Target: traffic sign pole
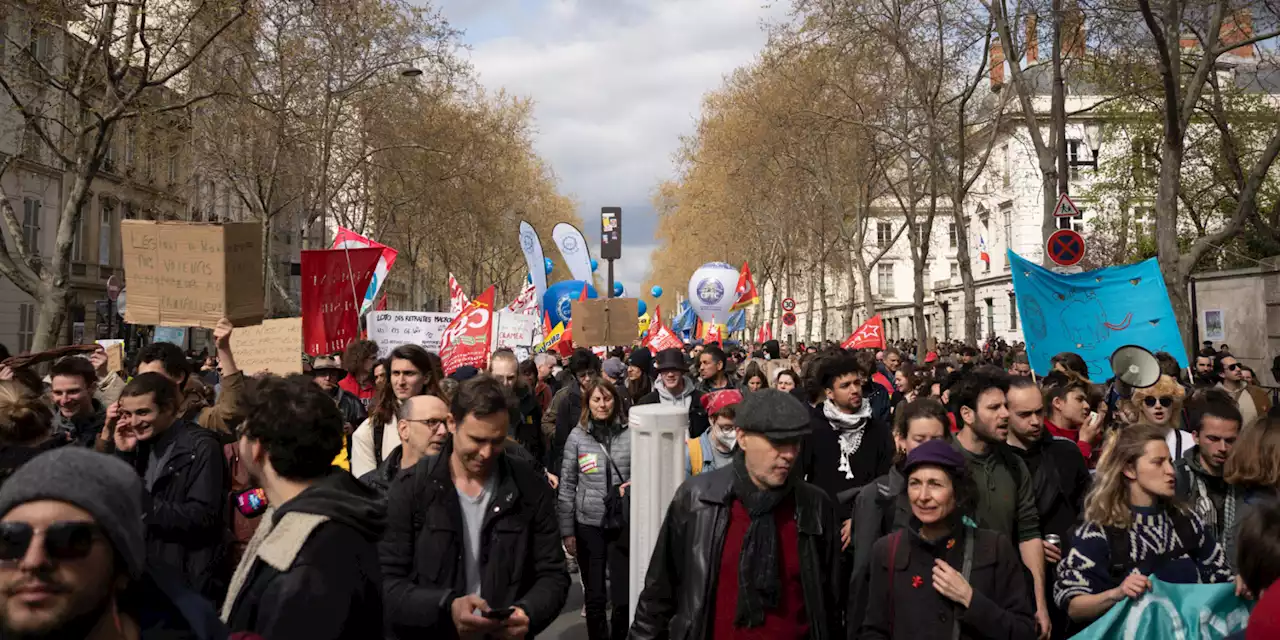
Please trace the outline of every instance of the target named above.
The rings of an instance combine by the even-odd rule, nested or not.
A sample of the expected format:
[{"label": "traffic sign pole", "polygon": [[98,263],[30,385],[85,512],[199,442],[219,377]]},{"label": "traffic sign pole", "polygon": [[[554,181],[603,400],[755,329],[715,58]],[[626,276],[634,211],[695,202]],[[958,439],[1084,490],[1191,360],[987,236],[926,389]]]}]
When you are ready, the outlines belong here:
[{"label": "traffic sign pole", "polygon": [[1046,243],[1046,254],[1052,262],[1063,267],[1070,267],[1080,262],[1084,256],[1086,247],[1083,237],[1076,231],[1069,229],[1062,229],[1052,233]]}]

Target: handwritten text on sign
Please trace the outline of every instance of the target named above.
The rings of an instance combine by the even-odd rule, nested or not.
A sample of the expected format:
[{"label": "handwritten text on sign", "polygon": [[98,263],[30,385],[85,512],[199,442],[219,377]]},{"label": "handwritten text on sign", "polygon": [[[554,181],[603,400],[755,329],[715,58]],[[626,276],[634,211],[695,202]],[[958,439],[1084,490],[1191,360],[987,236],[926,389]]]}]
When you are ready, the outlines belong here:
[{"label": "handwritten text on sign", "polygon": [[212,327],[224,316],[238,326],[254,325],[261,321],[263,314],[261,226],[255,223],[216,225],[126,220],[121,223],[122,246],[129,298],[125,319],[130,323],[177,327],[196,326]]},{"label": "handwritten text on sign", "polygon": [[262,325],[237,329],[231,335],[231,345],[238,367],[247,374],[252,375],[267,372],[277,375],[284,375],[302,372],[301,359],[303,350],[302,321],[300,317],[265,320]]},{"label": "handwritten text on sign", "polygon": [[431,352],[438,352],[442,344],[443,334],[454,317],[450,314],[442,313],[395,311],[379,311],[369,315],[368,331],[369,339],[377,342],[379,347],[379,358],[386,358],[395,348],[404,344],[416,344]]}]

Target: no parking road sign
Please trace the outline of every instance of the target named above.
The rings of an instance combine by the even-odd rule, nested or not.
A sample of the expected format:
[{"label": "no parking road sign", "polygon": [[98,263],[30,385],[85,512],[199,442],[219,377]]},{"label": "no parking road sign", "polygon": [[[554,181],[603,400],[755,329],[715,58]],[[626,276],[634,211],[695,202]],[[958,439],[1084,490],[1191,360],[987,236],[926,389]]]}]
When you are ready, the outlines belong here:
[{"label": "no parking road sign", "polygon": [[793,312],[788,311],[782,315],[782,321],[785,326],[795,326],[797,318]]},{"label": "no parking road sign", "polygon": [[1063,229],[1054,232],[1049,238],[1046,244],[1046,253],[1055,264],[1062,266],[1074,266],[1083,258],[1085,251],[1085,241],[1078,232],[1068,229]]}]

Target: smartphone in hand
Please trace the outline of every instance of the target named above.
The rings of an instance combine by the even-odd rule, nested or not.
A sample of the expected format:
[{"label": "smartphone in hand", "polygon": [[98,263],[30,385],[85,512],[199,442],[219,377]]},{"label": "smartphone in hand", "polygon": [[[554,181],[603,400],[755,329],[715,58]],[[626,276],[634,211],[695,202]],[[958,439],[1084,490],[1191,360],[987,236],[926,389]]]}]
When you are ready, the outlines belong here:
[{"label": "smartphone in hand", "polygon": [[500,621],[505,620],[513,614],[514,610],[511,606],[503,609],[491,609],[490,611],[482,613],[482,616],[487,619]]}]

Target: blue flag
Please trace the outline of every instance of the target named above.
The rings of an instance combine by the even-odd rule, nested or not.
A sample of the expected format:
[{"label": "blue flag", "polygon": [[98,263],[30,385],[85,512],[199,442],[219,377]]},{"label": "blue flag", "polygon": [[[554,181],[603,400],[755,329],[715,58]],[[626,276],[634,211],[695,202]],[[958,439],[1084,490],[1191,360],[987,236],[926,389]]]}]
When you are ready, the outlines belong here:
[{"label": "blue flag", "polygon": [[1173,584],[1151,577],[1152,589],[1137,600],[1125,599],[1081,632],[1073,636],[1073,640],[1121,640],[1159,638],[1186,640],[1220,640],[1246,627],[1252,604],[1242,600],[1234,594],[1234,584]]},{"label": "blue flag", "polygon": [[696,315],[689,302],[686,300],[681,302],[678,312],[670,327],[673,331],[685,333],[693,332],[696,324]]},{"label": "blue flag", "polygon": [[745,309],[731,313],[726,324],[726,330],[730,332],[746,331]]},{"label": "blue flag", "polygon": [[1018,311],[1021,316],[1030,364],[1035,372],[1042,375],[1051,370],[1050,359],[1061,351],[1078,353],[1088,363],[1090,379],[1099,381],[1112,378],[1110,358],[1115,349],[1127,345],[1138,345],[1153,352],[1164,351],[1173,355],[1181,367],[1188,367],[1188,360],[1166,288],[1156,260],[1151,259],[1132,265],[1106,268],[1075,274],[1058,274],[1037,266],[1009,250],[1008,254]]}]

